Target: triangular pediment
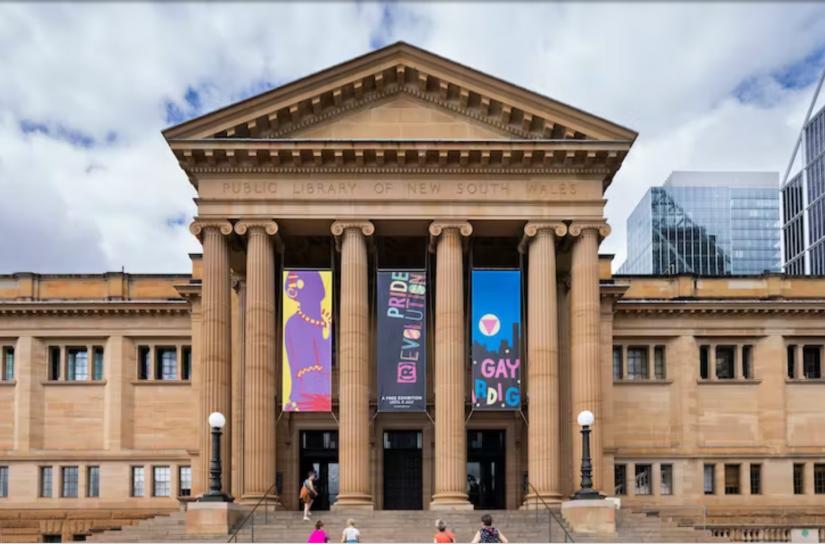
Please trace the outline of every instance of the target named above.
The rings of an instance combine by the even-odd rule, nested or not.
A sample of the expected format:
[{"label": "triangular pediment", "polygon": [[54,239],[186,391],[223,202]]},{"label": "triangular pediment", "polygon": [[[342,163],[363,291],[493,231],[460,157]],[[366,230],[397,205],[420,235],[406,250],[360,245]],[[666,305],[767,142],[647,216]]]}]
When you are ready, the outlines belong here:
[{"label": "triangular pediment", "polygon": [[505,130],[497,128],[460,114],[428,103],[404,93],[399,93],[382,101],[369,104],[362,108],[292,132],[289,137],[300,139],[318,139],[331,140],[354,139],[392,139],[396,140],[433,139],[489,140],[504,139],[514,139],[513,135]]},{"label": "triangular pediment", "polygon": [[[619,125],[404,43],[397,43],[165,130],[163,135],[169,140],[226,139],[238,138],[277,139],[304,138],[335,139],[383,138],[398,139],[572,139],[631,142],[636,138],[636,133]],[[361,126],[358,121],[388,119],[406,109],[436,121],[429,124],[418,119],[402,121],[394,128],[390,122],[371,122]]]}]

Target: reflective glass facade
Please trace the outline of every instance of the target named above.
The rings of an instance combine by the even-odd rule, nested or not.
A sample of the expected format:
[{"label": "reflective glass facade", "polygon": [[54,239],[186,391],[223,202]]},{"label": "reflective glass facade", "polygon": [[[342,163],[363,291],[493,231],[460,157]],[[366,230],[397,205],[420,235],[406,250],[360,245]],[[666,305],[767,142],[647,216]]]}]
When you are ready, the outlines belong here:
[{"label": "reflective glass facade", "polygon": [[817,275],[825,275],[825,107],[808,122],[803,130],[802,167],[795,175],[791,177],[782,189],[782,196],[784,263],[786,273],[794,275],[812,274]]},{"label": "reflective glass facade", "polygon": [[650,188],[628,219],[628,256],[618,273],[662,275],[689,273],[708,276],[757,274],[779,271],[780,263],[778,178],[776,174],[754,173],[760,177],[751,179],[750,173],[728,173],[675,173],[663,186]]}]

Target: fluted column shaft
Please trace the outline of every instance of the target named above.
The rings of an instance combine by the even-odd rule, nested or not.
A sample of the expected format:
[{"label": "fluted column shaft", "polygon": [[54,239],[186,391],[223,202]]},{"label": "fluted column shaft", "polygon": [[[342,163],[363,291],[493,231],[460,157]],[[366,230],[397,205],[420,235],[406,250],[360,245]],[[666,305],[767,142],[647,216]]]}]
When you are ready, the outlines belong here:
[{"label": "fluted column shaft", "polygon": [[[600,301],[598,259],[599,226],[574,226],[569,229],[576,238],[573,246],[571,266],[571,356],[572,416],[574,420],[581,411],[590,410],[596,418],[590,437],[590,447],[593,467],[602,468],[601,418],[600,373]],[[572,442],[573,446],[574,487],[578,489],[582,452],[582,441],[579,427],[574,421]],[[605,475],[594,473],[595,482],[602,482]]]},{"label": "fluted column shaft", "polygon": [[434,223],[429,230],[433,236],[438,236],[436,254],[435,376],[434,390],[435,398],[435,490],[430,509],[472,509],[466,493],[467,478],[466,457],[465,404],[465,338],[462,234],[469,235],[472,230],[469,224],[443,224]]},{"label": "fluted column shaft", "polygon": [[193,231],[197,234],[202,234],[203,256],[201,362],[200,398],[197,425],[199,430],[201,482],[209,482],[209,460],[211,453],[211,436],[207,421],[209,413],[220,412],[227,418],[221,442],[222,478],[223,489],[228,492],[231,476],[231,410],[230,406],[231,396],[231,281],[230,274],[228,236],[232,231],[232,226],[227,222],[210,222],[193,225]]},{"label": "fluted column shaft", "polygon": [[539,507],[535,493],[546,501],[559,502],[561,498],[560,481],[559,409],[558,318],[556,280],[555,235],[564,236],[567,228],[562,224],[528,224],[524,231],[527,236],[532,236],[528,253],[528,352],[527,356],[529,413],[528,463],[528,478],[534,489],[529,489],[525,502],[526,507]]},{"label": "fluted column shaft", "polygon": [[[244,418],[243,434],[244,480],[244,499],[257,500],[265,494],[275,482],[276,466],[275,392],[275,371],[276,349],[275,340],[276,312],[275,299],[276,295],[275,258],[272,236],[277,233],[277,225],[273,222],[246,223],[242,222],[235,226],[239,235],[248,232],[247,245],[245,339],[243,400]],[[277,494],[273,492],[274,496],[269,500],[278,502]]]},{"label": "fluted column shaft", "polygon": [[373,234],[372,223],[336,223],[332,226],[333,234],[340,235],[341,257],[341,281],[339,337],[339,451],[340,485],[336,508],[373,508],[370,481],[370,451],[369,376],[368,345],[369,337],[368,326],[368,272],[367,251],[365,235]]}]

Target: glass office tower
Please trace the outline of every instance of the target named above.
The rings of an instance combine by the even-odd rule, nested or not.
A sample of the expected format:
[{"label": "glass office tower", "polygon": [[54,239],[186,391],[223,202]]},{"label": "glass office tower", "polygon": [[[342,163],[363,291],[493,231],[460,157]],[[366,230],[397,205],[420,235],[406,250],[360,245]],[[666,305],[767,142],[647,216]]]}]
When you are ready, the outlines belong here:
[{"label": "glass office tower", "polygon": [[709,276],[757,274],[780,271],[779,207],[778,172],[673,172],[662,186],[650,188],[629,217],[627,225],[628,256],[619,270],[620,274],[667,275],[685,273]]},{"label": "glass office tower", "polygon": [[784,256],[783,254],[785,272],[792,275],[825,275],[825,108],[822,108],[803,128],[801,168],[782,188],[782,201]]}]

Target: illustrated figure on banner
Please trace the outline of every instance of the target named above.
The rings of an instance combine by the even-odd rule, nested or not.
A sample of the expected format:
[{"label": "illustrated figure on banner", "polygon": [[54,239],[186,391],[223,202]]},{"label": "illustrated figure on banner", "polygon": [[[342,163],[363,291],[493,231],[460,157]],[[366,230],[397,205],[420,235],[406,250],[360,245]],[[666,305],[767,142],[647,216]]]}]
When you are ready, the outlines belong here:
[{"label": "illustrated figure on banner", "polygon": [[284,314],[284,349],[289,370],[290,384],[288,391],[285,383],[284,411],[303,411],[318,412],[331,411],[331,314],[322,307],[327,294],[321,272],[316,270],[303,270],[301,271],[287,271],[285,275],[284,292],[287,297],[298,304],[291,315]]}]

